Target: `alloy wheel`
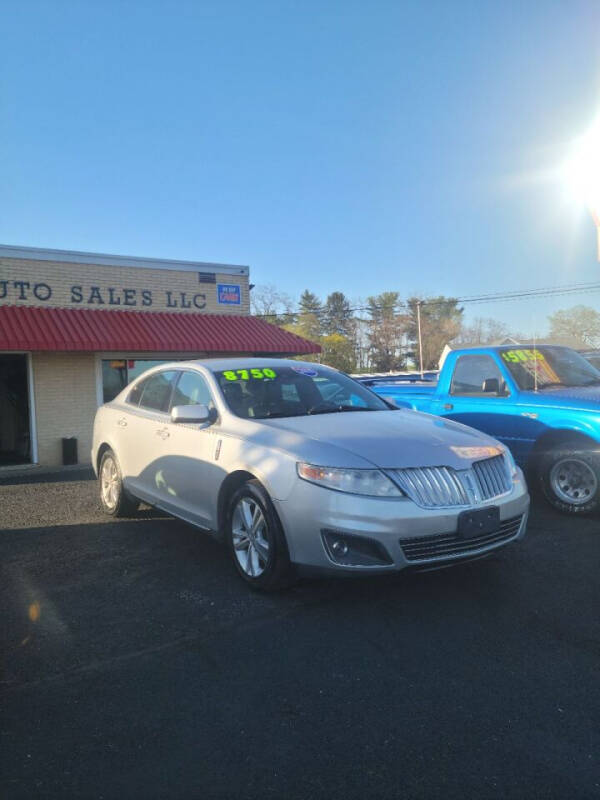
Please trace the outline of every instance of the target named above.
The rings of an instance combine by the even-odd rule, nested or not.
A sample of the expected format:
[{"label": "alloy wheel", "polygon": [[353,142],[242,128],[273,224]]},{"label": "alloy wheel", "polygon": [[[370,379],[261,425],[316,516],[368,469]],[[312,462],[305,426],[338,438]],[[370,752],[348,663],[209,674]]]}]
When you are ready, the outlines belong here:
[{"label": "alloy wheel", "polygon": [[270,553],[267,524],[261,507],[255,500],[249,497],[242,497],[235,505],[232,516],[232,537],[234,552],[239,565],[243,572],[250,577],[254,578],[262,575],[268,564]]},{"label": "alloy wheel", "polygon": [[120,487],[119,473],[114,459],[110,456],[106,456],[103,462],[101,472],[101,489],[103,502],[108,509],[112,511],[117,505],[119,497]]}]

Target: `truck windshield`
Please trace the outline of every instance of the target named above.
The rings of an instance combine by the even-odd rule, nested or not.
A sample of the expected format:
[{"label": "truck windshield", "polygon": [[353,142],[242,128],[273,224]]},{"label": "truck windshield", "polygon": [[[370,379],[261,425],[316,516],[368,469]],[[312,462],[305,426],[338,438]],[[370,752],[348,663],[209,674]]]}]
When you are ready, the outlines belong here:
[{"label": "truck windshield", "polygon": [[258,360],[253,363],[241,364],[230,369],[214,373],[229,408],[238,416],[246,418],[262,419],[357,411],[389,410],[389,406],[374,393],[346,375],[317,365],[298,364],[298,366],[276,365],[262,366]]},{"label": "truck windshield", "polygon": [[600,371],[591,365],[585,358],[575,351],[567,347],[541,346],[536,348],[508,349],[500,349],[500,356],[520,389],[527,390],[542,389],[552,387],[575,387],[600,385]]}]

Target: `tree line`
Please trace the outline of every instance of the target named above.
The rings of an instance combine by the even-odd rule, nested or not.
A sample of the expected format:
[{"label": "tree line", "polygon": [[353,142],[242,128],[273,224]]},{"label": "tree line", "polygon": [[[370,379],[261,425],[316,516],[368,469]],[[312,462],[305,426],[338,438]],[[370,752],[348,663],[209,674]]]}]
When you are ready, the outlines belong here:
[{"label": "tree line", "polygon": [[506,327],[492,319],[478,319],[475,326],[466,327],[463,318],[463,309],[456,298],[441,296],[423,298],[414,296],[402,299],[399,293],[390,291],[368,297],[365,301],[351,301],[342,291],[334,291],[323,300],[308,289],[304,290],[296,304],[291,297],[271,286],[261,286],[254,289],[251,295],[252,313],[321,345],[321,357],[312,357],[346,372],[382,372],[417,368],[419,364],[418,335],[418,308],[420,304],[423,369],[436,369],[443,346],[450,341],[464,337],[482,342],[494,340],[508,334]]},{"label": "tree line", "polygon": [[[519,342],[527,338],[524,334],[511,331],[503,322],[493,318],[477,317],[468,325],[464,319],[464,310],[456,298],[443,296],[401,298],[399,292],[389,291],[360,300],[351,301],[342,291],[334,291],[323,300],[308,289],[304,290],[297,301],[272,286],[256,286],[251,294],[251,309],[253,314],[321,345],[322,355],[306,358],[325,363],[347,372],[385,372],[419,368],[418,309],[420,305],[423,370],[436,369],[445,344],[485,344],[501,341],[510,335]],[[583,349],[600,346],[600,313],[586,306],[577,306],[548,316],[550,335],[544,338]]]}]

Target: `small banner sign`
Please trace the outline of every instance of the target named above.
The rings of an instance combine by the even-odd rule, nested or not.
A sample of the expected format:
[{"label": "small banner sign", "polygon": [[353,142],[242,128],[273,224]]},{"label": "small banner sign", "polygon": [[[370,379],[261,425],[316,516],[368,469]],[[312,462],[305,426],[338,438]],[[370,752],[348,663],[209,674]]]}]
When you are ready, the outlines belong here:
[{"label": "small banner sign", "polygon": [[240,286],[236,284],[232,285],[228,284],[217,284],[217,300],[219,304],[237,305],[241,305],[241,297]]}]

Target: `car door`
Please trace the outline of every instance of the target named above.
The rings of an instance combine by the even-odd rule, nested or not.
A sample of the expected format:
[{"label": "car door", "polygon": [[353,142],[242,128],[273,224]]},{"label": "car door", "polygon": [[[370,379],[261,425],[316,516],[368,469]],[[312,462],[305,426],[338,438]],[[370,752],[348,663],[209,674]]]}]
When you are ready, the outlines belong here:
[{"label": "car door", "polygon": [[[509,447],[518,461],[524,461],[537,434],[531,429],[535,422],[529,418],[520,417],[515,406],[515,388],[509,386],[499,365],[491,355],[482,353],[462,355],[457,359],[447,394],[438,396],[435,413],[473,427],[498,439]],[[489,390],[495,380],[497,384],[497,391]]]},{"label": "car door", "polygon": [[111,426],[111,440],[118,459],[124,483],[127,489],[133,489],[137,483],[136,479],[139,473],[140,467],[137,445],[137,435],[139,408],[139,403],[146,380],[140,379],[130,389],[124,401],[118,404],[113,404],[114,411],[110,414]]},{"label": "car door", "polygon": [[178,374],[171,400],[171,409],[177,406],[204,404],[211,410],[211,420],[206,423],[173,423],[170,418],[166,426],[169,436],[165,440],[164,453],[161,460],[161,497],[163,506],[193,523],[209,529],[214,527],[215,519],[216,499],[224,474],[218,463],[218,430],[215,426],[217,411],[211,392],[203,376],[197,370],[183,370]]},{"label": "car door", "polygon": [[178,374],[177,370],[162,370],[151,374],[141,383],[138,406],[133,408],[127,419],[129,431],[127,460],[129,476],[128,483],[133,493],[142,500],[152,504],[158,504],[165,493],[164,480],[162,472],[165,456],[168,452],[169,428],[169,410],[173,388]]}]

